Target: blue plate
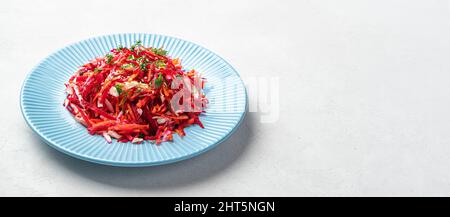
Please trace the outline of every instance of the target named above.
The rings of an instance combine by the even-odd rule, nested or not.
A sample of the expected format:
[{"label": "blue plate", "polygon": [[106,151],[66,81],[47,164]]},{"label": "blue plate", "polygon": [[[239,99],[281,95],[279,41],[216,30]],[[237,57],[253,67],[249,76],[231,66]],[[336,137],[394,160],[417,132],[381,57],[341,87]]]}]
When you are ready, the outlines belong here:
[{"label": "blue plate", "polygon": [[[230,136],[242,121],[245,115],[247,106],[247,97],[245,87],[238,74],[230,64],[214,53],[198,45],[181,39],[160,35],[135,33],[137,34],[121,34],[109,35],[92,38],[78,42],[63,48],[47,57],[32,70],[23,83],[20,100],[22,113],[27,123],[46,143],[60,151],[76,158],[107,165],[132,167],[160,165],[175,162],[193,157],[213,148]],[[103,56],[112,49],[120,45],[130,47],[136,40],[141,40],[144,46],[163,47],[168,51],[168,56],[180,58],[185,69],[194,69],[200,72],[207,80],[205,91],[210,103],[205,114],[200,117],[205,127],[194,126],[186,128],[186,136],[182,138],[175,134],[173,142],[165,142],[160,145],[155,145],[151,140],[139,145],[130,143],[120,143],[114,140],[111,144],[107,143],[102,136],[91,136],[85,127],[78,123],[63,106],[63,102],[66,96],[64,85],[79,66],[96,57]]]}]

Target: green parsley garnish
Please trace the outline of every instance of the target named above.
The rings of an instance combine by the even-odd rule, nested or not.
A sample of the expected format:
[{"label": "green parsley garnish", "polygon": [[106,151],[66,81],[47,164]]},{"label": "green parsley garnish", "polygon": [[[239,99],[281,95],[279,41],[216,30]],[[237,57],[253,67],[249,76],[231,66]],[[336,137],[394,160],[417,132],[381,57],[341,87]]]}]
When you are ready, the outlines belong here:
[{"label": "green parsley garnish", "polygon": [[120,83],[119,83],[115,85],[115,87],[119,95],[123,92],[122,88],[124,85]]},{"label": "green parsley garnish", "polygon": [[151,48],[152,52],[158,55],[163,56],[167,55],[167,51],[162,49],[163,48],[152,48],[152,50]]},{"label": "green parsley garnish", "polygon": [[162,84],[163,80],[163,77],[161,73],[160,72],[158,76],[155,80],[155,88],[159,88]]},{"label": "green parsley garnish", "polygon": [[167,65],[163,62],[165,61],[160,60],[158,60],[155,62],[155,66],[159,68],[163,68]]},{"label": "green parsley garnish", "polygon": [[148,71],[147,70],[147,63],[141,63],[140,66],[140,70],[144,72]]},{"label": "green parsley garnish", "polygon": [[141,44],[143,43],[139,40],[135,42],[136,43],[132,45],[130,49],[132,51],[134,51],[135,47],[143,45]]},{"label": "green parsley garnish", "polygon": [[144,72],[146,72],[147,71],[148,59],[147,59],[143,57],[140,57],[135,60],[139,63],[140,70]]},{"label": "green parsley garnish", "polygon": [[120,67],[123,69],[130,69],[134,67],[133,64],[125,64]]},{"label": "green parsley garnish", "polygon": [[106,56],[107,60],[106,63],[109,64],[110,64],[113,58],[113,55],[111,54],[107,54]]}]

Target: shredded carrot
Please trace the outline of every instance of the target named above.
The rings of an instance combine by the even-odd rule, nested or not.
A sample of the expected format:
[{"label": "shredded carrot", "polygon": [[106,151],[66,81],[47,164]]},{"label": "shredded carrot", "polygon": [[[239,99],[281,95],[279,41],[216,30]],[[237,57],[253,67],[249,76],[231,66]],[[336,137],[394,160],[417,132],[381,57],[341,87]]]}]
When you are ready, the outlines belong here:
[{"label": "shredded carrot", "polygon": [[[173,140],[173,133],[184,136],[184,128],[196,124],[203,127],[199,117],[208,101],[202,91],[205,78],[200,78],[196,70],[186,71],[182,69],[181,62],[178,58],[172,59],[167,55],[167,51],[161,48],[145,47],[138,41],[129,48],[121,47],[111,50],[107,55],[95,59],[80,67],[70,79],[66,85],[68,91],[65,106],[75,117],[75,119],[87,126],[88,132],[94,135],[103,135],[108,142],[112,141],[110,137],[116,138],[120,142],[135,142],[139,143],[143,140],[154,140],[158,145],[162,142]],[[184,81],[187,79],[193,83],[199,78],[201,82],[196,91],[187,93],[199,99],[202,106],[202,111],[174,110],[170,100],[180,91],[193,88],[180,88],[172,89],[172,83],[179,79]],[[182,107],[190,109],[193,105]]]}]

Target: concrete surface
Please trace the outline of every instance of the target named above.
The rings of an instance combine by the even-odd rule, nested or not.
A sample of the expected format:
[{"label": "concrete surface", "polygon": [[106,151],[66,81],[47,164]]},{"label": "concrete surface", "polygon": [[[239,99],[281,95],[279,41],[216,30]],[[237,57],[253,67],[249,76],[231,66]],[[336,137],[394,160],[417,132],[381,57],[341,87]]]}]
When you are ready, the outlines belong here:
[{"label": "concrete surface", "polygon": [[[0,196],[298,196],[450,196],[450,5],[448,1],[381,0],[377,1],[254,1],[134,1],[36,1],[3,1],[0,10],[0,103]],[[116,168],[92,164],[68,157],[48,147],[28,127],[22,117],[19,107],[19,91],[26,74],[42,59],[52,52],[70,43],[93,36],[121,32],[145,32],[171,35],[195,42],[217,53],[231,63],[245,79],[251,77],[279,78],[279,119],[274,123],[261,123],[262,112],[251,112],[239,131],[217,148],[197,158],[170,165],[151,168]]]}]

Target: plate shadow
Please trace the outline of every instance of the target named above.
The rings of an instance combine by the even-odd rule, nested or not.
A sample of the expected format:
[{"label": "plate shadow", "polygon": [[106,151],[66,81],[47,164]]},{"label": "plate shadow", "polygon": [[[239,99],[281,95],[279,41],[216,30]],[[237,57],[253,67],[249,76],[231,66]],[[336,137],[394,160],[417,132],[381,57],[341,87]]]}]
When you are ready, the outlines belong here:
[{"label": "plate shadow", "polygon": [[141,190],[148,189],[148,190],[155,189],[180,187],[205,181],[219,174],[243,158],[250,148],[254,137],[255,117],[256,114],[248,112],[240,127],[226,140],[213,149],[194,158],[170,164],[150,167],[132,168],[117,167],[102,165],[84,161],[65,155],[50,147],[36,135],[32,133],[36,141],[40,141],[40,149],[48,159],[55,161],[54,163],[87,179],[100,183],[121,188]]}]

